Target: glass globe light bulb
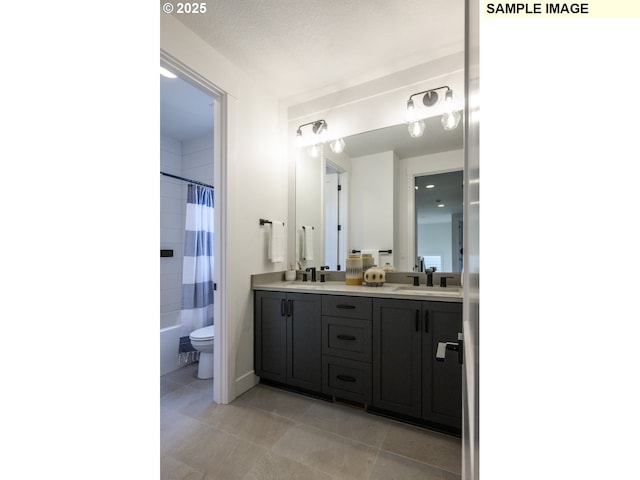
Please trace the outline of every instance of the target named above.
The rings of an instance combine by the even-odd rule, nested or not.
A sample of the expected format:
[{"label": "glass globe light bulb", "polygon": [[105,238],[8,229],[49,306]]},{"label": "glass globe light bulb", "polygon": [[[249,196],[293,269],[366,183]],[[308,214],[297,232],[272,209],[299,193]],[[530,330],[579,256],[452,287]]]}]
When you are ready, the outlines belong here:
[{"label": "glass globe light bulb", "polygon": [[417,120],[419,121],[412,122],[409,124],[408,129],[410,136],[414,138],[421,137],[423,134],[426,126],[424,121],[422,120]]},{"label": "glass globe light bulb", "polygon": [[441,120],[442,125],[445,130],[451,130],[456,129],[461,119],[461,114],[457,111],[451,111],[453,112],[443,114]]},{"label": "glass globe light bulb", "polygon": [[331,149],[334,153],[340,153],[344,150],[345,144],[344,140],[341,138],[339,138],[334,140],[329,144]]},{"label": "glass globe light bulb", "polygon": [[406,121],[408,122],[412,122],[414,121],[416,116],[416,112],[414,102],[412,99],[409,99],[407,103],[406,114]]}]

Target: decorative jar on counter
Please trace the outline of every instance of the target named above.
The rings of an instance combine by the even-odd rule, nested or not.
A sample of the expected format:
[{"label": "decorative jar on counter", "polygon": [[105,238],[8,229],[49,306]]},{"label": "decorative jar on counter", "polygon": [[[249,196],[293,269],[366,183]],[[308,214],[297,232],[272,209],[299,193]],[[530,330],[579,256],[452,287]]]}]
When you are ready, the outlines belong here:
[{"label": "decorative jar on counter", "polygon": [[391,272],[395,272],[396,270],[394,266],[387,262],[382,268],[386,273]]},{"label": "decorative jar on counter", "polygon": [[366,272],[367,269],[373,267],[374,265],[374,259],[372,254],[368,254],[364,253],[362,255],[361,253],[363,265],[363,272]]},{"label": "decorative jar on counter", "polygon": [[347,257],[346,262],[345,283],[348,285],[362,285],[363,277],[363,262],[362,257],[358,254],[351,254]]}]

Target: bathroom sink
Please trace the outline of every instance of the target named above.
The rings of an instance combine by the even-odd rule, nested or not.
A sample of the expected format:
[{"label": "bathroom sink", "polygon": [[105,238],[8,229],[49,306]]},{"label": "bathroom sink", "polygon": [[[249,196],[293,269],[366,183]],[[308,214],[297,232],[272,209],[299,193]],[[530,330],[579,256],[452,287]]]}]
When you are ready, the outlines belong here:
[{"label": "bathroom sink", "polygon": [[462,294],[462,287],[437,287],[415,286],[408,285],[404,286],[400,286],[395,289],[396,292],[418,294],[431,295],[447,295],[458,296]]}]

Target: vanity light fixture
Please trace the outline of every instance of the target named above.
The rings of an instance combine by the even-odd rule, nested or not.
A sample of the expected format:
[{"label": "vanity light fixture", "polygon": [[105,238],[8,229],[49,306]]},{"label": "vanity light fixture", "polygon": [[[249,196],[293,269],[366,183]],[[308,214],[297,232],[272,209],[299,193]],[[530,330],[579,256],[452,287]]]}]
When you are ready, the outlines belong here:
[{"label": "vanity light fixture", "polygon": [[445,111],[442,116],[442,125],[445,130],[451,130],[457,128],[461,118],[460,113],[454,109],[453,98],[453,92],[449,86],[443,86],[432,89],[412,94],[407,101],[407,114],[406,119],[408,123],[408,130],[411,137],[419,137],[424,134],[425,124],[423,120],[418,117],[413,97],[420,95],[424,95],[422,99],[423,106],[430,107],[437,103],[439,98],[437,91],[439,90],[446,89],[445,98]]},{"label": "vanity light fixture", "polygon": [[[296,143],[298,147],[302,147],[305,143],[303,136],[302,128],[311,125],[313,134],[313,143],[310,150],[312,156],[317,157],[319,154],[319,145],[328,142],[328,127],[327,122],[323,119],[300,125],[296,131]],[[329,145],[333,152],[338,153],[343,152],[345,145],[343,138],[337,138],[330,141]]]}]

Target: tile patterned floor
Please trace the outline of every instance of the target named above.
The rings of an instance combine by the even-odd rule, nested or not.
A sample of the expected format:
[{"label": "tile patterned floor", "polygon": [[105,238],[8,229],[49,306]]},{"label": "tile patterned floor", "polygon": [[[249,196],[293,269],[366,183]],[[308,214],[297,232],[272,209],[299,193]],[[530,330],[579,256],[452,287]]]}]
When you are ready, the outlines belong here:
[{"label": "tile patterned floor", "polygon": [[381,480],[391,479],[460,480],[461,450],[460,439],[396,422],[346,406],[315,399],[259,384],[229,405],[218,405],[211,400],[212,381],[197,380],[195,366],[190,365],[161,377],[161,480],[231,480],[238,479],[257,480],[270,479],[331,480],[344,479]]}]

